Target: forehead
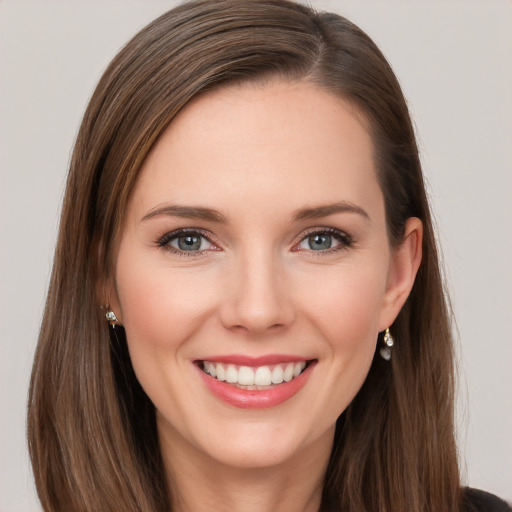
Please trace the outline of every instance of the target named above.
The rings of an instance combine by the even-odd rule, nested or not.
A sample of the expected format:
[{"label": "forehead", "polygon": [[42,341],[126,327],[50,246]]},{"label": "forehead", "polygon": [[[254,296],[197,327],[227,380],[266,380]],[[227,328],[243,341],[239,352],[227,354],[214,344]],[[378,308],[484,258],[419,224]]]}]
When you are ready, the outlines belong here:
[{"label": "forehead", "polygon": [[308,83],[273,82],[265,84],[246,84],[220,87],[195,99],[178,115],[153,147],[142,168],[133,193],[132,205],[138,209],[149,208],[165,202],[187,203],[192,201],[215,207],[230,197],[238,200],[222,206],[229,210],[236,202],[259,207],[263,204],[296,207],[292,201],[311,204],[344,200],[371,202],[379,200],[380,191],[375,175],[372,140],[359,114],[351,104],[334,95]]}]

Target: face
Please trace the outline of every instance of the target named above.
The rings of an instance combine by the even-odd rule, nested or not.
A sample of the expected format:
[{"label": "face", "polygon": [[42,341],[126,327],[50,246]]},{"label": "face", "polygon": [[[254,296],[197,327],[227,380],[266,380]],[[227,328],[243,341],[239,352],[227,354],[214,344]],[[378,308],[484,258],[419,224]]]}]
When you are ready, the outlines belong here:
[{"label": "face", "polygon": [[130,200],[118,250],[111,304],[126,331],[131,360],[139,381],[156,407],[159,435],[167,449],[238,467],[263,467],[277,465],[317,449],[329,452],[336,420],[358,392],[368,372],[376,348],[377,334],[392,323],[413,283],[411,257],[392,250],[387,239],[383,196],[377,181],[371,140],[356,111],[341,99],[309,84],[276,82],[264,85],[229,86],[206,94],[187,106],[159,139],[144,164]]}]

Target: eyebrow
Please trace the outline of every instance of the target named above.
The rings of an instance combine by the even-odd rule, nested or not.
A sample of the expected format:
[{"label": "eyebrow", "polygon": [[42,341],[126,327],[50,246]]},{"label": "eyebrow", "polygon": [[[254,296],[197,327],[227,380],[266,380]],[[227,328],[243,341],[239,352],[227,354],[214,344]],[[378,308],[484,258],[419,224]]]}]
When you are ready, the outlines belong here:
[{"label": "eyebrow", "polygon": [[339,213],[354,213],[359,215],[370,221],[370,217],[364,209],[352,203],[346,201],[342,201],[336,203],[314,207],[303,208],[296,211],[292,217],[292,221],[314,219],[325,217]]},{"label": "eyebrow", "polygon": [[195,219],[199,219],[223,224],[227,224],[227,219],[225,215],[218,211],[210,208],[190,206],[172,205],[166,205],[157,207],[148,212],[140,221],[146,221],[155,217],[163,215],[177,217]]},{"label": "eyebrow", "polygon": [[[169,216],[194,219],[199,219],[224,224],[228,223],[227,217],[219,211],[210,208],[202,207],[175,205],[164,205],[153,209],[144,216],[140,221],[146,221],[158,216]],[[321,218],[340,213],[354,213],[359,215],[368,220],[371,220],[367,212],[360,207],[349,202],[343,201],[336,203],[314,207],[301,208],[292,215],[292,221],[296,221]]]}]

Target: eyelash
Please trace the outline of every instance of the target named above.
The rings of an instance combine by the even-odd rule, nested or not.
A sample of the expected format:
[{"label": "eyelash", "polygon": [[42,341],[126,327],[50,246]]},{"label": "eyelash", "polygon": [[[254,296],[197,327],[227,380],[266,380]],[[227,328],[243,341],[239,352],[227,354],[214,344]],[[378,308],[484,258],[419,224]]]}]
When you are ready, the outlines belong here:
[{"label": "eyelash", "polygon": [[332,237],[339,242],[339,245],[325,250],[315,251],[311,249],[307,251],[309,256],[317,257],[321,257],[325,255],[345,250],[353,246],[354,242],[353,238],[345,232],[334,228],[327,228],[313,228],[303,233],[298,241],[294,243],[294,248],[311,236],[318,235],[324,235],[326,234]]},{"label": "eyelash", "polygon": [[[292,252],[300,252],[301,250],[295,248],[309,237],[316,235],[323,235],[327,234],[335,239],[339,242],[338,246],[324,250],[316,251],[311,249],[306,251],[312,256],[317,257],[348,249],[353,246],[354,242],[353,238],[345,232],[334,228],[313,228],[300,235],[302,236],[293,244]],[[217,248],[217,244],[212,240],[212,234],[195,228],[190,229],[182,229],[168,233],[156,241],[156,245],[172,253],[181,257],[195,257],[202,256],[211,249],[192,251],[187,251],[178,249],[171,246],[169,243],[183,235],[196,235],[206,240],[211,244]],[[221,249],[212,249],[216,251]]]},{"label": "eyelash", "polygon": [[176,255],[183,257],[195,257],[204,255],[207,252],[213,249],[193,251],[186,251],[175,248],[170,245],[173,240],[177,239],[181,236],[190,235],[196,235],[207,240],[211,245],[217,246],[213,240],[211,234],[198,229],[181,229],[166,234],[157,241],[158,246]]}]

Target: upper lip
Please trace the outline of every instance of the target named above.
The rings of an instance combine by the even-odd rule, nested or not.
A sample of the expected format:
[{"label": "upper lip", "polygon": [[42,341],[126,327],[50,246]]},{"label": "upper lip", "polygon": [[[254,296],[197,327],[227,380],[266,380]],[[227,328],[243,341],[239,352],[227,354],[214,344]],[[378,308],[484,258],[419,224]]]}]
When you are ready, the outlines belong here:
[{"label": "upper lip", "polygon": [[231,364],[243,366],[256,367],[270,365],[276,365],[282,363],[299,362],[311,360],[312,359],[295,355],[275,354],[271,354],[255,357],[246,355],[231,354],[227,355],[209,356],[202,359],[198,359],[198,361],[205,361]]}]

